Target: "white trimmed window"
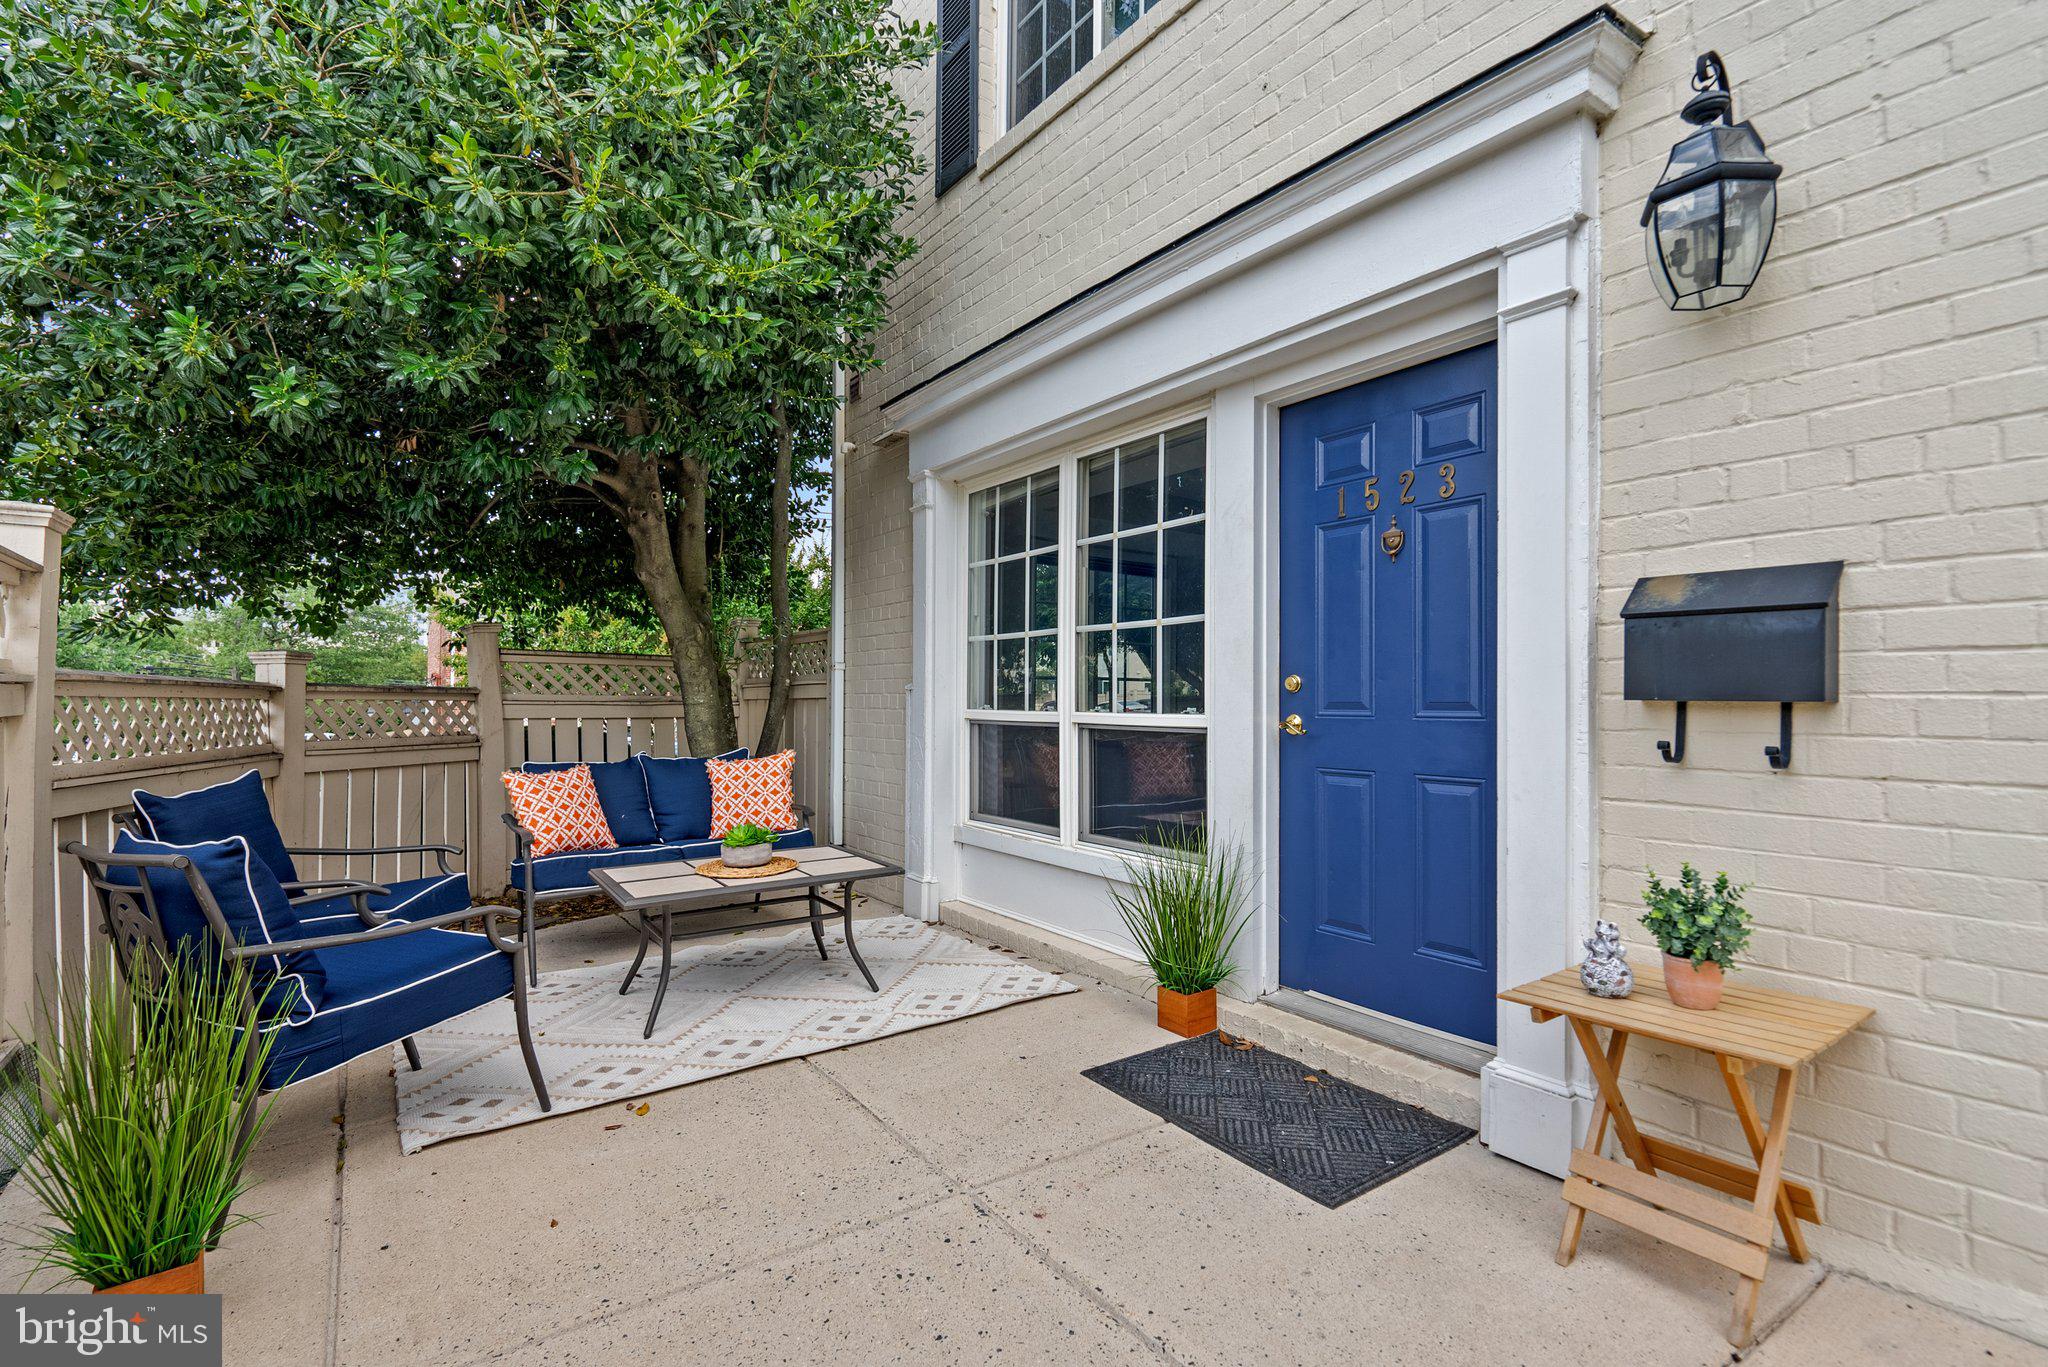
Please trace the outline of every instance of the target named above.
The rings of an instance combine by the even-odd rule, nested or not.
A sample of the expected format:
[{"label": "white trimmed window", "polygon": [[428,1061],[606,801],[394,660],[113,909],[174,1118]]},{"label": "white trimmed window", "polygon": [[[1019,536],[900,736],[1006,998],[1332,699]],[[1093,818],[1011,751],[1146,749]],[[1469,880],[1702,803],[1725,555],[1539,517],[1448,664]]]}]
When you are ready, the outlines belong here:
[{"label": "white trimmed window", "polygon": [[1195,422],[1119,443],[969,495],[968,627],[969,819],[1088,842],[1138,846],[1206,822],[1206,425]]},{"label": "white trimmed window", "polygon": [[1010,124],[1020,121],[1108,44],[1152,8],[1158,0],[1011,0]]}]

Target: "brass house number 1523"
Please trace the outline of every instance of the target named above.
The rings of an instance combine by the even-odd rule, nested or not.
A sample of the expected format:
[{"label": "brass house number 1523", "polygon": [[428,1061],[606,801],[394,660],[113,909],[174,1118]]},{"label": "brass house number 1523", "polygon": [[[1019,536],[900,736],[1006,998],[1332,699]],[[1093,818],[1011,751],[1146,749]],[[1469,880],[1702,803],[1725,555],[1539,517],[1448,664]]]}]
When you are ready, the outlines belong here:
[{"label": "brass house number 1523", "polygon": [[[1400,528],[1397,516],[1392,518],[1380,538],[1382,550],[1390,560],[1396,560],[1406,541],[1406,536]],[[1438,467],[1439,479],[1438,498],[1448,499],[1455,494],[1455,463],[1445,462]],[[1406,505],[1416,501],[1413,491],[1416,473],[1412,470],[1403,470],[1399,476],[1401,492],[1400,503]],[[1368,508],[1377,506],[1377,494],[1373,486],[1375,481],[1369,479],[1366,484]]]}]

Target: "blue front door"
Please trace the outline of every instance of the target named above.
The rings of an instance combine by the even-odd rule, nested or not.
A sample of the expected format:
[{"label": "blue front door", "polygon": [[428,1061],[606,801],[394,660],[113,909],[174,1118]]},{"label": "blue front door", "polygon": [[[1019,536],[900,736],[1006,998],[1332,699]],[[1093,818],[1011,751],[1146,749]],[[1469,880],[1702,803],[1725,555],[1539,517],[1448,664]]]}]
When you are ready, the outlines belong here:
[{"label": "blue front door", "polygon": [[1300,733],[1281,735],[1281,970],[1284,983],[1468,1039],[1492,1043],[1495,1036],[1495,348],[1488,344],[1290,406],[1281,414],[1281,714],[1300,717]]}]

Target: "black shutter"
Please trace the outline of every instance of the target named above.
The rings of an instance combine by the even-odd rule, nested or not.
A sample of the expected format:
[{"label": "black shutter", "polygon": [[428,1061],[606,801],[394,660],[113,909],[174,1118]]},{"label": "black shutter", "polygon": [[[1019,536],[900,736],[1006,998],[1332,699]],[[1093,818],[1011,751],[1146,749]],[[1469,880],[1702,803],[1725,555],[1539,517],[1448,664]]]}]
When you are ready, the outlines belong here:
[{"label": "black shutter", "polygon": [[936,154],[936,194],[940,195],[975,166],[977,157],[976,0],[939,0],[939,36],[941,45],[937,61]]}]

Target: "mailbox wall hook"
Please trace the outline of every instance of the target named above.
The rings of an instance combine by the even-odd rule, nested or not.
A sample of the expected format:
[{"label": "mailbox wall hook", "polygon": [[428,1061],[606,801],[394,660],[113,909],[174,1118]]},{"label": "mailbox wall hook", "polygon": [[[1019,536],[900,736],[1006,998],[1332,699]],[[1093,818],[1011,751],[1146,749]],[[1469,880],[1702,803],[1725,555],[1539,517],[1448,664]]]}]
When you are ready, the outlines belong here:
[{"label": "mailbox wall hook", "polygon": [[1671,741],[1658,740],[1656,747],[1662,759],[1668,763],[1679,763],[1683,761],[1686,743],[1687,701],[1681,700],[1676,702],[1675,736]]},{"label": "mailbox wall hook", "polygon": [[1792,720],[1793,704],[1789,701],[1780,703],[1780,740],[1778,745],[1764,747],[1768,763],[1773,770],[1784,770],[1789,768],[1792,758]]}]

